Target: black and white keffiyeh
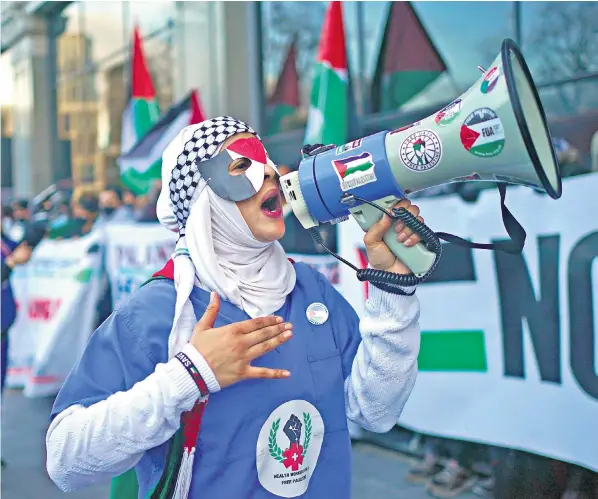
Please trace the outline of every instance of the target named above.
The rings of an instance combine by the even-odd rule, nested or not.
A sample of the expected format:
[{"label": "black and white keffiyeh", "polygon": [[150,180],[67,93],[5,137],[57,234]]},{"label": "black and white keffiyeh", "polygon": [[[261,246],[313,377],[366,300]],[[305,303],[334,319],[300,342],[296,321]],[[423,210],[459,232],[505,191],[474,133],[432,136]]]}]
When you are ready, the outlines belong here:
[{"label": "black and white keffiyeh", "polygon": [[229,138],[236,134],[246,132],[251,133],[259,137],[253,129],[246,124],[231,117],[225,116],[205,121],[199,124],[185,144],[177,159],[177,164],[172,170],[169,186],[170,195],[178,225],[179,237],[184,236],[186,223],[189,216],[191,203],[201,177],[197,167],[197,163],[211,158],[218,152],[221,145]]},{"label": "black and white keffiyeh", "polygon": [[254,237],[235,203],[218,197],[199,173],[198,163],[211,158],[220,152],[221,146],[235,134],[248,132],[260,138],[251,127],[233,118],[224,116],[184,128],[164,151],[162,165],[162,190],[157,207],[158,218],[168,229],[179,232],[174,256],[174,277],[177,296],[174,321],[169,339],[169,358],[175,355],[189,342],[196,320],[189,297],[194,285],[217,292],[223,300],[229,301],[243,310],[251,317],[270,315],[280,308],[295,285],[295,272],[279,242],[261,242]]}]

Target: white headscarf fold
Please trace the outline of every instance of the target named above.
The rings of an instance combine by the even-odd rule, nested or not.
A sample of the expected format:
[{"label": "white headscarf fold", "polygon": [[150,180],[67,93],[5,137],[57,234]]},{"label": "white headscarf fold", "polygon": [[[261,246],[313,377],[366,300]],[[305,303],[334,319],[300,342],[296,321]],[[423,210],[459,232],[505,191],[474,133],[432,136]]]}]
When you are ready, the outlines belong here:
[{"label": "white headscarf fold", "polygon": [[[190,339],[195,324],[198,319],[188,298],[195,284],[208,291],[215,291],[221,298],[237,306],[253,318],[272,314],[282,307],[288,294],[293,290],[296,280],[295,271],[279,242],[260,242],[255,238],[235,203],[222,199],[214,193],[204,179],[200,179],[192,198],[184,236],[178,239],[174,256],[174,279],[177,296],[173,325],[169,339],[169,358],[177,354]],[[163,154],[162,188],[157,207],[158,218],[163,225],[172,230],[178,229],[170,196],[169,184],[173,168],[177,163],[177,158],[193,133],[201,124],[184,128],[169,145]]]}]

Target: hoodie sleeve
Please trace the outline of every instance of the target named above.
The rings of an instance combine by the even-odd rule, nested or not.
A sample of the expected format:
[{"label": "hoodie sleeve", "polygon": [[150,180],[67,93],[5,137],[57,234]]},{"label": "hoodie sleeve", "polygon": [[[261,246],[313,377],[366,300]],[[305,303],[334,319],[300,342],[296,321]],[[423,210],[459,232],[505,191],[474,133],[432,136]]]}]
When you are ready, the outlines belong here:
[{"label": "hoodie sleeve", "polygon": [[366,301],[363,317],[359,318],[350,304],[321,275],[321,285],[327,303],[334,316],[334,332],[341,351],[344,375],[345,404],[347,418],[367,430],[381,433],[389,431],[396,424],[415,383],[417,372],[417,359],[420,343],[419,313],[420,309],[417,295],[405,296],[391,294],[369,285],[369,296]]}]

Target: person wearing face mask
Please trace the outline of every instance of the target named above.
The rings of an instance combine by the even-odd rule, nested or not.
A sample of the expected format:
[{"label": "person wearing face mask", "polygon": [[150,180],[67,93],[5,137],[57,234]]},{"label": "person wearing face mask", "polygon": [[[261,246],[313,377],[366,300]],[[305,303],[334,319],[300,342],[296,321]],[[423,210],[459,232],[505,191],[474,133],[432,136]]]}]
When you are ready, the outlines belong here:
[{"label": "person wearing face mask", "polygon": [[[71,491],[122,474],[137,480],[135,498],[216,498],[257,499],[293,497],[349,499],[351,485],[351,452],[347,418],[374,432],[386,432],[395,425],[415,382],[420,337],[418,300],[413,289],[397,288],[395,295],[371,286],[362,319],[321,274],[304,264],[289,261],[279,241],[285,230],[277,170],[257,134],[246,124],[228,116],[185,127],[163,152],[162,189],[156,210],[161,223],[178,234],[175,252],[164,268],[94,332],[85,351],[56,398],[46,439],[48,476],[64,491]],[[371,267],[401,274],[410,273],[381,240],[392,221],[385,217],[365,234],[364,240]],[[398,204],[417,216],[420,210],[405,199]],[[409,246],[420,240],[413,233],[400,231]]]},{"label": "person wearing face mask", "polygon": [[20,199],[13,202],[11,206],[12,210],[12,218],[13,222],[8,235],[13,241],[20,241],[24,236],[28,227],[29,215],[29,205],[28,201],[24,199]]},{"label": "person wearing face mask", "polygon": [[121,188],[117,186],[109,186],[99,194],[99,201],[100,215],[97,221],[97,226],[101,226],[107,223],[126,223],[134,221],[134,213],[123,204],[123,192]]}]

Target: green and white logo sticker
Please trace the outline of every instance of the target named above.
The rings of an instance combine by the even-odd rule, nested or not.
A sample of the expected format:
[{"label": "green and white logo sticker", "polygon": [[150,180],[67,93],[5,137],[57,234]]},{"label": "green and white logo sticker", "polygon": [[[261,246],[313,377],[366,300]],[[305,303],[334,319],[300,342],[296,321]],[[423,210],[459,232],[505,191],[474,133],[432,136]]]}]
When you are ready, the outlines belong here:
[{"label": "green and white logo sticker", "polygon": [[500,75],[500,71],[498,67],[494,66],[486,73],[484,77],[481,85],[480,90],[483,94],[487,94],[491,92],[495,87],[498,81]]},{"label": "green and white logo sticker", "polygon": [[472,112],[465,120],[460,131],[460,140],[465,149],[471,153],[479,157],[494,157],[501,153],[504,147],[505,141],[505,135],[503,126],[501,120],[493,110],[489,108],[480,108]]},{"label": "green and white logo sticker", "polygon": [[302,495],[307,491],[311,477],[316,467],[324,436],[324,423],[319,411],[311,404],[304,400],[292,400],[281,405],[275,409],[264,423],[258,437],[256,452],[256,462],[259,482],[269,492],[278,496],[289,498]]},{"label": "green and white logo sticker", "polygon": [[457,99],[444,108],[436,114],[435,119],[436,124],[440,126],[445,126],[451,123],[459,116],[461,110],[462,104],[462,99]]},{"label": "green and white logo sticker", "polygon": [[400,156],[403,163],[408,169],[418,172],[428,171],[434,168],[440,161],[442,154],[442,147],[439,137],[433,131],[424,129],[416,132],[408,136],[401,145],[400,150]]}]

